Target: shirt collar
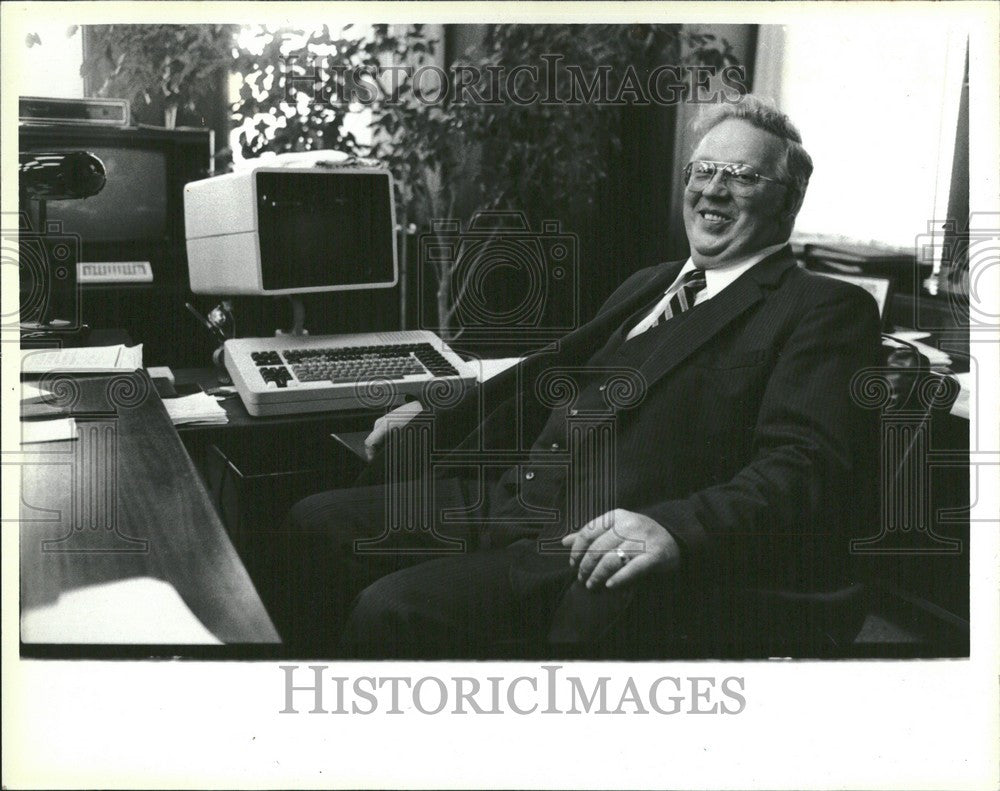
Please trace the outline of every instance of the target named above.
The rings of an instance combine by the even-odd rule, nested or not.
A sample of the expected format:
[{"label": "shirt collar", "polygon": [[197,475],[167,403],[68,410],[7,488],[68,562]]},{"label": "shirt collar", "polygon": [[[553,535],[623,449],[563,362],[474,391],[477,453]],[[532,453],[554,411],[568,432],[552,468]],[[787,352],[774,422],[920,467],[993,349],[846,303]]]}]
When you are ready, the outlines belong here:
[{"label": "shirt collar", "polygon": [[[705,298],[713,298],[750,268],[767,257],[787,246],[787,241],[779,244],[766,247],[746,258],[718,267],[705,270],[706,280]],[[678,279],[696,267],[690,257],[678,274]]]}]

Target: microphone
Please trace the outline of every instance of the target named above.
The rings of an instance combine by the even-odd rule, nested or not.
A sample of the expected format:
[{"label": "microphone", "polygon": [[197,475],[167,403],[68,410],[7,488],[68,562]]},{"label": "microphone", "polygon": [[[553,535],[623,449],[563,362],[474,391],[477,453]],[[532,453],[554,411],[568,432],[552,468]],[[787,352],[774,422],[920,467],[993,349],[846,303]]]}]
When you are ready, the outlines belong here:
[{"label": "microphone", "polygon": [[64,200],[85,198],[98,194],[106,184],[106,170],[103,162],[94,154],[83,151],[62,152],[28,152],[19,154],[20,188],[27,197],[42,200]]}]

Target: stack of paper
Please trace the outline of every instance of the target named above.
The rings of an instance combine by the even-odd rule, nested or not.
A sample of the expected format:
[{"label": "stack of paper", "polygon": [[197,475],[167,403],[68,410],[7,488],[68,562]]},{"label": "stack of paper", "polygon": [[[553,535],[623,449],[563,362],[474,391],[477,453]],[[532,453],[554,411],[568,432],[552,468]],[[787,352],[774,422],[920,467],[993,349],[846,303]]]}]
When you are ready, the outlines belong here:
[{"label": "stack of paper", "polygon": [[73,418],[64,418],[60,419],[30,421],[21,423],[21,445],[43,443],[77,439],[77,427]]},{"label": "stack of paper", "polygon": [[29,375],[39,375],[55,370],[99,371],[114,370],[134,370],[142,367],[142,343],[130,348],[121,344],[112,346],[57,349],[21,349],[22,373]]},{"label": "stack of paper", "polygon": [[[21,408],[20,445],[52,442],[77,439],[76,423],[73,418],[64,417],[66,410],[48,405],[44,399],[53,395],[50,391],[27,382],[21,382]],[[32,419],[26,420],[29,415]]]},{"label": "stack of paper", "polygon": [[51,398],[53,395],[49,389],[40,387],[29,382],[21,382],[21,395],[20,400],[23,402],[40,402],[47,398]]},{"label": "stack of paper", "polygon": [[215,398],[202,392],[191,395],[163,400],[163,402],[174,425],[191,424],[224,424],[228,422],[228,415]]}]

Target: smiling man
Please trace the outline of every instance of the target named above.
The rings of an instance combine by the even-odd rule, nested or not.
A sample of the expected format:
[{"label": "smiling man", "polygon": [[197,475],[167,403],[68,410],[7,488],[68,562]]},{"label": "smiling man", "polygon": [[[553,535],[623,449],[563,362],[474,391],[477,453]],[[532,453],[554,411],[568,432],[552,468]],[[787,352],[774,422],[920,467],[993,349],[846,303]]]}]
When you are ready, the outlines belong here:
[{"label": "smiling man", "polygon": [[[793,125],[776,109],[748,95],[740,104],[715,107],[703,119],[699,144],[683,173],[684,216],[692,257],[639,271],[618,288],[592,320],[562,340],[555,351],[534,355],[446,408],[431,408],[436,448],[477,454],[478,468],[466,480],[435,480],[435,532],[387,531],[385,492],[410,485],[403,481],[311,497],[292,509],[289,528],[310,568],[299,567],[292,596],[326,618],[348,654],[382,656],[496,656],[507,650],[610,652],[626,656],[694,649],[709,655],[816,654],[849,637],[857,626],[847,542],[874,522],[876,421],[850,398],[852,376],[878,360],[879,320],[874,300],[859,288],[798,269],[787,243],[813,168]],[[442,532],[465,539],[468,552],[430,559],[434,550]],[[377,553],[360,553],[356,539],[376,537]],[[374,451],[384,440],[384,420],[368,440]]]},{"label": "smiling man", "polygon": [[812,162],[795,139],[782,140],[778,135],[741,118],[719,115],[723,120],[707,130],[685,170],[684,220],[694,264],[703,269],[721,268],[787,242],[812,170]]}]

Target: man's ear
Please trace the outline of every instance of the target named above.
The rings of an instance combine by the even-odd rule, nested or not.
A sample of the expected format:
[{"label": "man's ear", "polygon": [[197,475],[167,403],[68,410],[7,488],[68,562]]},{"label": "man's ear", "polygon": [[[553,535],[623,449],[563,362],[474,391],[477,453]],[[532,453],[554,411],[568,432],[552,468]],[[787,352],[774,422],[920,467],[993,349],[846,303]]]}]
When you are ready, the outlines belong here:
[{"label": "man's ear", "polygon": [[786,190],[786,194],[783,207],[780,213],[781,218],[787,222],[793,222],[801,207],[802,199],[798,194],[790,190]]},{"label": "man's ear", "polygon": [[800,204],[794,195],[789,194],[785,199],[782,207],[777,214],[779,234],[785,241],[790,237],[798,211]]}]

